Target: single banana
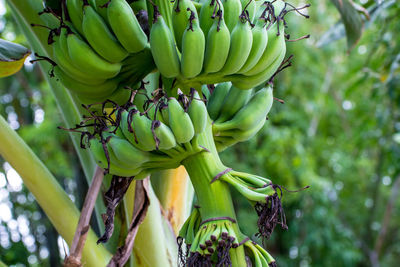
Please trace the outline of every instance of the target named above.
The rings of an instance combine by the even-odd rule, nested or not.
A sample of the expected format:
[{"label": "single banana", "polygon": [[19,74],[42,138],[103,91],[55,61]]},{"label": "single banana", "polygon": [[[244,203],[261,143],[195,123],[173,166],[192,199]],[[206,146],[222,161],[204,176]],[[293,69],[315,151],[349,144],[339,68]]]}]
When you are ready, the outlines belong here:
[{"label": "single banana", "polygon": [[132,166],[132,168],[136,168],[141,166],[144,163],[149,161],[150,159],[149,160],[150,155],[146,152],[140,150],[136,148],[132,145],[127,140],[120,138],[117,136],[113,136],[108,142],[108,144],[112,149],[115,154],[115,155],[119,161],[123,162],[129,166]]},{"label": "single banana", "polygon": [[156,142],[154,138],[154,135],[152,131],[152,121],[144,115],[142,115],[138,112],[133,114],[132,120],[132,124],[131,124],[137,139],[136,147],[144,151],[151,151],[156,149]]},{"label": "single banana", "polygon": [[69,20],[70,20],[76,30],[81,34],[83,34],[82,26],[83,14],[83,2],[80,0],[67,0],[66,2],[66,6],[68,13]]},{"label": "single banana", "polygon": [[203,132],[205,128],[207,123],[207,119],[208,115],[207,108],[204,102],[200,97],[200,96],[197,91],[193,90],[193,98],[190,103],[188,111],[188,113],[191,119],[194,129],[195,134],[199,134]]},{"label": "single banana", "polygon": [[[243,12],[241,17],[238,21],[236,26],[233,30],[231,34],[231,42],[228,57],[223,68],[222,68],[221,72],[226,75],[237,73],[242,67],[245,63],[250,53],[252,47],[253,37],[251,27],[249,23],[246,19]],[[227,0],[232,1],[234,0]]]},{"label": "single banana", "polygon": [[182,51],[182,41],[183,35],[189,23],[188,23],[190,15],[190,13],[188,9],[192,10],[196,10],[191,0],[175,0],[174,7],[173,5],[172,12],[172,17],[173,29],[177,46],[180,51]]},{"label": "single banana", "polygon": [[[242,9],[247,11],[248,12],[248,16],[251,22],[254,21],[255,16],[256,14],[257,8],[256,4],[256,0],[240,0],[241,2]],[[260,2],[262,2],[261,0]]]},{"label": "single banana", "polygon": [[274,62],[263,71],[253,76],[235,75],[231,75],[232,84],[241,89],[246,90],[253,88],[265,82],[272,77],[277,70],[278,70],[281,65],[286,53],[286,46],[284,46],[282,51],[280,55],[276,58]]},{"label": "single banana", "polygon": [[162,17],[158,12],[153,13],[155,16],[152,27],[150,33],[150,45],[152,54],[156,65],[158,69],[162,75],[168,78],[172,78],[178,76],[180,72],[180,64],[174,41],[174,36]]},{"label": "single banana", "polygon": [[230,46],[230,33],[224,21],[222,12],[218,10],[218,15],[214,20],[213,24],[208,32],[204,60],[204,73],[214,73],[220,71],[223,67],[228,57]]},{"label": "single banana", "polygon": [[119,81],[116,79],[112,79],[108,80],[101,84],[97,85],[91,85],[82,83],[69,76],[65,73],[57,66],[53,69],[56,76],[66,88],[77,94],[85,97],[89,97],[94,95],[97,97],[105,97],[110,95],[117,89]]},{"label": "single banana", "polygon": [[177,145],[174,134],[173,133],[169,127],[157,119],[156,121],[153,121],[154,127],[154,133],[158,141],[159,142],[155,144],[157,149],[166,150],[173,148]]},{"label": "single banana", "polygon": [[136,53],[142,51],[148,44],[148,39],[145,33],[142,29],[132,9],[129,5],[126,0],[111,0],[107,8],[107,15],[109,23],[112,29],[118,40],[127,51],[131,53]]},{"label": "single banana", "polygon": [[219,11],[222,15],[223,13],[223,6],[220,0],[205,0],[202,5],[200,11],[199,16],[200,26],[205,36],[207,36],[210,29],[215,22],[214,22],[217,16],[217,15]]},{"label": "single banana", "polygon": [[226,95],[227,95],[229,91],[231,86],[231,82],[224,82],[219,84],[214,88],[214,89],[207,104],[207,108],[208,112],[209,115],[212,120],[216,120],[218,117],[220,113],[221,108]]},{"label": "single banana", "polygon": [[108,169],[108,167],[110,167],[108,171],[110,174],[117,175],[123,177],[129,177],[134,176],[140,172],[140,170],[138,169],[128,169],[122,168],[116,165],[110,161],[109,163],[108,163],[103,146],[103,145],[99,140],[95,139],[91,139],[90,142],[90,149],[95,159],[97,164],[104,169]]},{"label": "single banana", "polygon": [[231,120],[224,123],[218,124],[213,124],[213,132],[216,133],[235,129],[246,130],[256,127],[260,122],[260,121],[265,119],[272,106],[273,98],[272,88],[267,87],[260,90],[250,99],[249,103],[239,110],[236,114]]},{"label": "single banana", "polygon": [[192,78],[198,75],[202,71],[204,55],[205,47],[205,38],[203,32],[199,26],[197,12],[192,10],[190,10],[191,13],[188,26],[183,35],[182,40],[181,70],[182,75],[186,78]]},{"label": "single banana", "polygon": [[108,61],[114,63],[120,62],[128,56],[128,52],[123,48],[110,30],[105,22],[99,14],[89,4],[85,4],[82,25],[83,32],[86,39],[92,48],[101,56]]},{"label": "single banana", "polygon": [[232,85],[230,89],[223,102],[221,110],[218,118],[216,119],[215,123],[219,123],[224,122],[232,118],[241,108],[247,104],[252,95],[252,90],[242,90]]},{"label": "single banana", "polygon": [[243,130],[238,129],[221,132],[216,133],[214,134],[219,134],[218,138],[221,143],[221,139],[222,140],[226,140],[226,143],[229,143],[229,145],[232,145],[231,138],[232,138],[237,142],[242,142],[246,141],[250,139],[258,133],[264,125],[266,121],[267,120],[263,119],[259,121],[259,123],[254,127],[249,129]]},{"label": "single banana", "polygon": [[[249,55],[245,63],[238,73],[245,73],[253,68],[259,61],[263,54],[266,49],[268,42],[268,34],[265,26],[265,22],[263,18],[260,18],[256,23],[255,28],[254,26],[252,30],[253,40],[252,47]],[[254,3],[254,0],[250,0],[253,1]]]},{"label": "single banana", "polygon": [[238,22],[239,16],[241,15],[242,11],[242,6],[240,0],[223,0],[222,3],[223,3],[224,11],[224,18],[227,26],[230,32],[234,29]]},{"label": "single banana", "polygon": [[194,127],[190,118],[190,117],[184,110],[178,101],[174,98],[169,98],[168,103],[168,110],[169,114],[168,117],[169,125],[176,139],[177,143],[186,143],[190,141],[194,135]]},{"label": "single banana", "polygon": [[69,33],[67,37],[68,50],[71,60],[74,65],[80,69],[84,69],[89,72],[93,73],[104,79],[115,77],[119,72],[121,68],[121,63],[111,63],[103,59],[93,51],[91,47],[87,43],[81,39],[75,34]]}]

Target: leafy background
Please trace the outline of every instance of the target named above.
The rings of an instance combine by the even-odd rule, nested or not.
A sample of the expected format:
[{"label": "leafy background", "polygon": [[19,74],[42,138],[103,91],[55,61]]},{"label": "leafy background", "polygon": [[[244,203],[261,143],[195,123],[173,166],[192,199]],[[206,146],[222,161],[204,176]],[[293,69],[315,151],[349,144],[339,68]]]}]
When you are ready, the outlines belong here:
[{"label": "leafy background", "polygon": [[[317,1],[307,10],[311,18],[307,20],[293,14],[289,16],[289,31],[294,36],[311,33],[310,39],[288,44],[288,54],[294,54],[293,66],[277,77],[274,92],[276,97],[284,100],[285,104],[275,103],[269,117],[269,121],[256,138],[228,149],[221,156],[226,165],[267,177],[290,190],[300,189],[309,184],[309,189],[295,193],[283,189],[283,202],[289,228],[286,232],[277,228],[265,245],[281,266],[396,266],[400,260],[400,209],[398,196],[400,188],[400,33],[400,3],[396,1],[352,1],[358,10],[346,13],[343,17],[353,19],[356,13],[365,26],[360,40],[357,31],[347,31],[350,35],[346,42],[345,32],[352,24],[342,25],[341,16],[348,8],[339,13],[332,2],[353,3],[348,1]],[[83,183],[82,172],[68,135],[55,128],[63,123],[50,91],[37,67],[27,62],[23,70],[12,77],[0,79],[0,112],[32,148],[59,180],[79,208],[87,185]],[[14,170],[0,158],[0,260],[11,266],[58,266],[64,255],[63,243]],[[16,27],[9,12],[5,8],[4,2],[0,0],[0,38],[27,45],[25,40]],[[254,210],[238,195],[235,199],[242,230],[250,236],[254,235],[256,218]],[[364,11],[369,11],[369,21]]]}]

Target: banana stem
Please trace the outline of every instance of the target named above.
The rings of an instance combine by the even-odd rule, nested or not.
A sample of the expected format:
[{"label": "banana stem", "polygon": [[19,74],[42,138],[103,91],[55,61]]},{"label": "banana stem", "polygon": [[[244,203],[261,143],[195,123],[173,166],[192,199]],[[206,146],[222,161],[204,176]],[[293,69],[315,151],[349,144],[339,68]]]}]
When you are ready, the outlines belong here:
[{"label": "banana stem", "polygon": [[[208,123],[207,127],[203,133],[199,135],[199,144],[208,150],[189,157],[182,162],[188,172],[196,194],[200,213],[203,221],[210,219],[224,217],[228,217],[236,220],[236,216],[231,196],[228,185],[224,182],[218,180],[212,183],[211,182],[212,180],[227,169],[220,160],[213,139],[212,134],[211,123]],[[245,256],[243,246],[239,246],[238,248],[232,249],[230,253],[233,266],[246,266]],[[233,223],[233,227],[236,234],[240,233],[237,223]]]},{"label": "banana stem", "polygon": [[[19,174],[23,180],[25,185],[34,196],[41,207],[49,218],[59,234],[71,245],[79,218],[79,212],[73,203],[54,177],[32,151],[26,143],[19,137],[15,131],[11,129],[3,117],[0,115],[0,140],[2,140],[0,147],[0,153],[5,160],[10,163]],[[105,266],[111,257],[110,253],[101,245],[96,245],[97,237],[93,231],[89,230],[86,244],[83,250],[82,262],[89,266]]]}]

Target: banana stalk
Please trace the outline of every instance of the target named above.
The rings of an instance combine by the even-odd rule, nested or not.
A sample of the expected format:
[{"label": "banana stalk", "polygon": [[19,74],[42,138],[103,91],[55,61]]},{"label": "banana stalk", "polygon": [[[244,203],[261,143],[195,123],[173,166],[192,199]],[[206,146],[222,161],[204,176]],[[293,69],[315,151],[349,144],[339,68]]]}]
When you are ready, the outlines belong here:
[{"label": "banana stalk", "polygon": [[[15,131],[11,129],[4,118],[0,115],[0,138],[2,141],[0,147],[0,154],[19,174],[23,180],[25,185],[34,196],[41,207],[49,218],[53,225],[70,246],[71,245],[79,218],[79,212],[73,203],[54,177],[32,151],[26,143],[19,137]],[[111,257],[110,253],[106,250],[104,246],[96,244],[97,237],[91,229],[88,234],[86,244],[83,250],[82,263],[88,266],[105,266]]]}]

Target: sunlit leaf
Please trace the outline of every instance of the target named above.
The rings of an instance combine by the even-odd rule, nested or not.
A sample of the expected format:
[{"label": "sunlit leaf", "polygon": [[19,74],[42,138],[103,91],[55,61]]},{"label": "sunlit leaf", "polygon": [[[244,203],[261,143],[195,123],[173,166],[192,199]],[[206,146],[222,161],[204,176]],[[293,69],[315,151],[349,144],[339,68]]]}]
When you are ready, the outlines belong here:
[{"label": "sunlit leaf", "polygon": [[349,50],[353,48],[356,44],[360,38],[362,33],[363,27],[363,22],[361,17],[359,13],[350,0],[331,0],[336,7],[339,11],[341,15],[342,21],[346,30],[347,42]]},{"label": "sunlit leaf", "polygon": [[30,55],[30,51],[26,48],[20,45],[7,41],[0,39],[0,77],[4,77],[9,76],[19,71],[22,67],[26,58]]}]

